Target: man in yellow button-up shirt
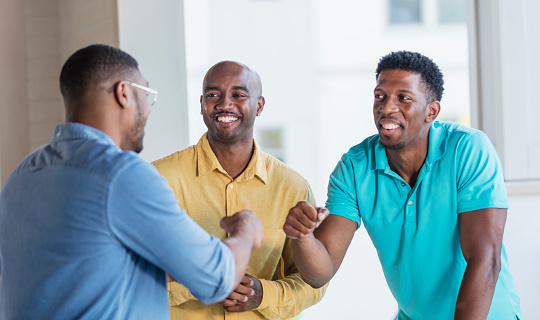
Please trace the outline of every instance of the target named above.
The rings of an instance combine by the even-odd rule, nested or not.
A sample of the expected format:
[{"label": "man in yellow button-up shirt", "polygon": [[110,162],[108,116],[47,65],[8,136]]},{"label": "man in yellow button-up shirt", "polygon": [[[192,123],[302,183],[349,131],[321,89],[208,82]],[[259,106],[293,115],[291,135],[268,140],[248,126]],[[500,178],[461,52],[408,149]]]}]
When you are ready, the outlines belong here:
[{"label": "man in yellow button-up shirt", "polygon": [[181,207],[200,225],[208,232],[222,239],[228,236],[219,225],[221,219],[243,209],[249,209],[259,216],[264,227],[264,241],[261,247],[253,251],[248,270],[242,282],[225,301],[218,304],[208,306],[197,301],[189,291],[177,282],[172,282],[168,285],[171,319],[286,319],[296,316],[304,309],[320,301],[327,287],[314,289],[302,280],[294,263],[290,239],[286,238],[282,228],[289,209],[302,200],[315,203],[309,184],[303,177],[278,160],[263,152],[253,138],[253,128],[256,117],[261,115],[266,99],[261,95],[262,87],[258,74],[243,64],[224,60],[210,68],[203,81],[203,93],[200,99],[203,119],[208,129],[196,145],[154,162],[160,173],[167,178],[169,185],[174,191]]}]

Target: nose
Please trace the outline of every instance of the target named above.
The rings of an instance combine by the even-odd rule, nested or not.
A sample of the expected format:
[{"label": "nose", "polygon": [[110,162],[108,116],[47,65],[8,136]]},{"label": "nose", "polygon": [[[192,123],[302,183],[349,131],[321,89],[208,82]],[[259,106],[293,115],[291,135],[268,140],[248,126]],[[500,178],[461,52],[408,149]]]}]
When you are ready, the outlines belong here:
[{"label": "nose", "polygon": [[386,99],[377,103],[377,107],[376,109],[378,113],[385,114],[390,114],[398,111],[398,107],[396,102],[395,99],[389,98]]},{"label": "nose", "polygon": [[225,109],[229,108],[233,106],[233,102],[229,95],[222,95],[220,100],[217,103],[215,107],[219,109]]}]

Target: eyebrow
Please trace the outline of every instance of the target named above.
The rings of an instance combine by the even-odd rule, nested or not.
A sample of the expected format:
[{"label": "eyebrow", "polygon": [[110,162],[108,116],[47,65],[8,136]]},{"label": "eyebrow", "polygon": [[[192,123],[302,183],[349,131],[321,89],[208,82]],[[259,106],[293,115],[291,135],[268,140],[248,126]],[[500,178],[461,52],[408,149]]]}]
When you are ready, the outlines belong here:
[{"label": "eyebrow", "polygon": [[[398,91],[398,92],[402,93],[417,94],[414,91],[406,89],[400,89],[396,91]],[[381,90],[383,89],[377,87],[377,88],[374,89],[374,92],[378,91],[382,91],[384,92],[384,90]]]},{"label": "eyebrow", "polygon": [[209,91],[214,90],[218,91],[220,89],[217,87],[210,87],[208,86],[204,88],[204,92],[205,92]]}]

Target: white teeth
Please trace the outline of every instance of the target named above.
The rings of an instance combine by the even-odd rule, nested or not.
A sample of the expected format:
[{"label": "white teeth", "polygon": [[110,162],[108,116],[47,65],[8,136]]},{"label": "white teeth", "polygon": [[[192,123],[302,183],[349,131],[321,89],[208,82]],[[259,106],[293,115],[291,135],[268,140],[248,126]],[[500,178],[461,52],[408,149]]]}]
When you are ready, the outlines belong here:
[{"label": "white teeth", "polygon": [[393,124],[386,124],[382,125],[383,128],[389,130],[395,129],[399,127],[399,125]]},{"label": "white teeth", "polygon": [[221,116],[216,119],[220,122],[232,122],[238,119],[237,117],[231,116]]}]

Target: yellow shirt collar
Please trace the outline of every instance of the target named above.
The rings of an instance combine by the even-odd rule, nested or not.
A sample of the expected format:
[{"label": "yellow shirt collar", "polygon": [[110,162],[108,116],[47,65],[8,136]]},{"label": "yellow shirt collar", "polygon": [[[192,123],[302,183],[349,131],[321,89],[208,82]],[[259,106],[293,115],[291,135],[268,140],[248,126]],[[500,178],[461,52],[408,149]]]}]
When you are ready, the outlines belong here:
[{"label": "yellow shirt collar", "polygon": [[[204,175],[216,170],[228,176],[228,174],[222,167],[211,148],[207,136],[205,132],[196,145],[197,153],[197,175],[200,176]],[[254,151],[251,160],[246,168],[235,180],[239,182],[249,180],[257,176],[259,180],[265,184],[267,184],[267,178],[268,174],[262,150],[254,139]]]}]

